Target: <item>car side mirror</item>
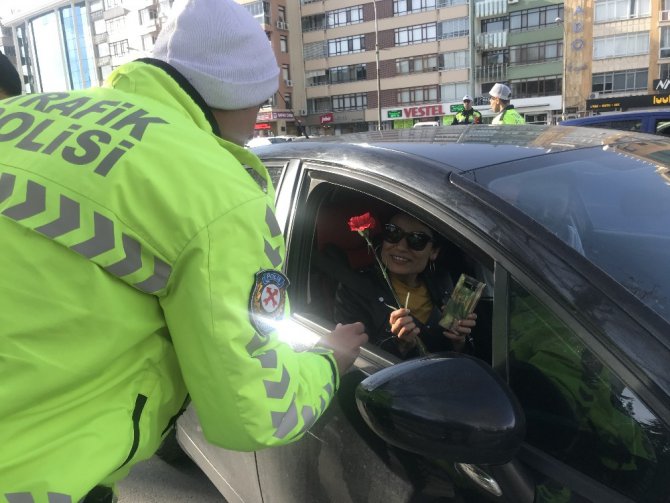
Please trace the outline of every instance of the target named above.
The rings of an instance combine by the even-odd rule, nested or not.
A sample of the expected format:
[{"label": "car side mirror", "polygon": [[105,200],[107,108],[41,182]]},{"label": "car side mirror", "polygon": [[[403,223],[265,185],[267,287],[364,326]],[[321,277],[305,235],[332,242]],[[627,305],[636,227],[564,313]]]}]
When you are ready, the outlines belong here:
[{"label": "car side mirror", "polygon": [[356,389],[356,400],[358,408],[369,427],[386,442],[402,449],[425,456],[436,456],[451,462],[475,464],[502,464],[510,461],[518,451],[525,434],[525,417],[519,403],[505,382],[484,362],[473,357],[454,353],[441,353],[403,362],[373,374],[361,382]]}]

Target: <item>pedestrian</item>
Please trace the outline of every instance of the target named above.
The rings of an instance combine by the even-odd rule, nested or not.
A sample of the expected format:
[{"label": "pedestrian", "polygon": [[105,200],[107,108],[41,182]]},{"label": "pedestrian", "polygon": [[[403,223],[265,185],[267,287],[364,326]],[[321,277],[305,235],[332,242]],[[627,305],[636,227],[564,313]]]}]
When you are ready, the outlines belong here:
[{"label": "pedestrian", "polygon": [[497,114],[493,119],[491,123],[493,125],[508,124],[512,125],[525,124],[525,119],[518,113],[510,102],[511,90],[507,85],[500,83],[495,83],[489,93],[490,97],[490,105],[492,110]]},{"label": "pedestrian", "polygon": [[6,55],[0,52],[0,99],[20,95],[22,91],[21,79],[15,67]]},{"label": "pedestrian", "polygon": [[468,124],[482,124],[482,115],[479,111],[475,110],[472,106],[472,99],[470,95],[465,95],[462,100],[463,102],[463,110],[459,111],[454,117],[451,125]]},{"label": "pedestrian", "polygon": [[207,440],[226,449],[251,451],[295,441],[317,420],[334,396],[342,372],[352,364],[367,337],[360,322],[339,326],[306,351],[298,352],[279,340],[277,330],[288,310],[287,279],[281,272],[285,243],[274,213],[274,191],[267,171],[255,154],[241,146],[252,132],[259,107],[278,90],[279,69],[265,32],[246,9],[232,0],[180,0],[157,39],[152,58],[136,60],[114,70],[102,88],[19,96],[5,100],[0,108],[0,232],[3,248],[0,258],[0,474],[0,500],[40,503],[114,502],[113,487],[134,464],[153,455],[190,396]]}]

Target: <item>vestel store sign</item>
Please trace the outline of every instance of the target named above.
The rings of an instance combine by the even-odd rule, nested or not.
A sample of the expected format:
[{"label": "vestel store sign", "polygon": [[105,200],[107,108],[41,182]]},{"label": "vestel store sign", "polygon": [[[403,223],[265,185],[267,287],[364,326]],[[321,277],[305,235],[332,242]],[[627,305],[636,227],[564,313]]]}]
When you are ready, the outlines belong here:
[{"label": "vestel store sign", "polygon": [[441,103],[439,104],[418,106],[414,107],[392,108],[383,110],[383,116],[390,120],[408,119],[434,117],[443,116],[448,114],[444,111],[449,109],[448,104]]}]

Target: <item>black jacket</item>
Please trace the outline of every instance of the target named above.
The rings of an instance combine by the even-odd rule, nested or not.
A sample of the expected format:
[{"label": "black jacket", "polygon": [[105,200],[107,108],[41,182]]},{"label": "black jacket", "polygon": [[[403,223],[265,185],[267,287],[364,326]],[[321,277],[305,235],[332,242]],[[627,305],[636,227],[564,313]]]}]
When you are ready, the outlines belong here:
[{"label": "black jacket", "polygon": [[[417,348],[404,355],[400,354],[396,337],[390,332],[389,315],[393,310],[385,304],[396,305],[392,292],[377,269],[373,267],[359,272],[357,285],[340,283],[336,292],[334,316],[336,322],[343,323],[363,322],[370,342],[393,354],[402,358],[414,357],[419,355]],[[429,352],[449,351],[453,349],[451,343],[443,334],[444,329],[438,325],[440,310],[450,295],[453,285],[450,277],[445,274],[443,279],[439,279],[433,275],[424,273],[420,276],[427,288],[434,307],[426,324],[414,319],[421,331],[420,336]]]}]

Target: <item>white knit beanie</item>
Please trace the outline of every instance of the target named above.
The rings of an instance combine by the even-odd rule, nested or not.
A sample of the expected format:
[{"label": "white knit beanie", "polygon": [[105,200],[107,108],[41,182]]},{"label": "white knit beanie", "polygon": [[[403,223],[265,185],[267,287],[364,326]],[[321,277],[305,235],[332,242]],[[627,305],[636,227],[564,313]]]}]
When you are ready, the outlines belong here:
[{"label": "white knit beanie", "polygon": [[171,65],[184,75],[211,108],[228,110],[238,110],[262,104],[277,91],[279,70],[275,56],[265,32],[246,8],[231,0],[177,0],[172,9],[169,20],[162,29],[156,41],[152,56]]}]

